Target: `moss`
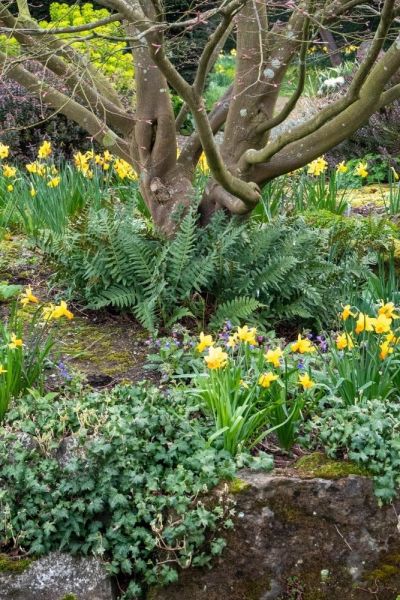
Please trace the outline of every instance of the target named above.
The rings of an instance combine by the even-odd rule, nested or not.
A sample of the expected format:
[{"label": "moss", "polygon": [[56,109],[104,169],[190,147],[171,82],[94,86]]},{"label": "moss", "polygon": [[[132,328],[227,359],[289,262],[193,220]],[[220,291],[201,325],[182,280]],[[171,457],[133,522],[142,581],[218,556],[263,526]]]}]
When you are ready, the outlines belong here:
[{"label": "moss", "polygon": [[350,461],[342,461],[330,459],[324,454],[320,452],[314,452],[316,453],[304,456],[298,460],[294,466],[300,473],[302,475],[309,475],[314,477],[318,477],[326,479],[337,479],[351,475],[366,476],[370,476],[370,473],[364,468]]},{"label": "moss", "polygon": [[234,478],[230,483],[229,481],[228,489],[231,494],[238,494],[242,492],[246,491],[250,488],[250,484],[239,478]]},{"label": "moss", "polygon": [[400,577],[400,554],[393,553],[395,554],[386,554],[383,558],[381,562],[375,569],[371,571],[366,575],[366,579],[372,581],[379,581],[383,582],[395,576]]},{"label": "moss", "polygon": [[0,554],[0,572],[7,573],[21,573],[27,569],[33,561],[32,559],[12,558],[4,554]]},{"label": "moss", "polygon": [[78,600],[77,596],[75,594],[69,593],[65,595],[59,600]]}]

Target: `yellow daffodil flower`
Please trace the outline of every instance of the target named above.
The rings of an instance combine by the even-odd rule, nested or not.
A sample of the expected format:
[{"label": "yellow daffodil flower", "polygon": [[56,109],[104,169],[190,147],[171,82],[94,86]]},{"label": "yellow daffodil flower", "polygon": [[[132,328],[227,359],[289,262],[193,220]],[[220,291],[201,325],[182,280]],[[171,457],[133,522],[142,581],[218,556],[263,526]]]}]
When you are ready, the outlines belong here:
[{"label": "yellow daffodil flower", "polygon": [[37,194],[37,193],[34,187],[32,186],[31,185],[30,191],[30,195],[32,198],[36,196]]},{"label": "yellow daffodil flower", "polygon": [[238,327],[237,330],[237,336],[238,340],[242,341],[251,345],[257,345],[257,341],[255,335],[256,337],[257,332],[256,328],[250,328],[246,325],[243,327]]},{"label": "yellow daffodil flower", "polygon": [[38,153],[38,158],[41,159],[45,159],[49,157],[51,155],[52,151],[52,147],[51,142],[47,141],[44,141],[39,148]]},{"label": "yellow daffodil flower", "polygon": [[209,369],[219,369],[223,367],[227,364],[228,354],[219,347],[215,348],[211,346],[208,351],[208,355],[204,359]]},{"label": "yellow daffodil flower", "polygon": [[315,384],[314,383],[311,379],[308,373],[306,373],[302,375],[299,375],[298,379],[299,383],[305,390],[308,389],[312,388]]},{"label": "yellow daffodil flower", "polygon": [[238,340],[238,335],[239,334],[235,333],[228,337],[227,347],[234,349],[236,347]]},{"label": "yellow daffodil flower", "polygon": [[201,332],[199,337],[200,341],[196,347],[197,351],[202,352],[208,347],[209,347],[213,346],[215,342],[214,343],[213,339],[211,335],[206,335],[202,332]]},{"label": "yellow daffodil flower", "polygon": [[307,173],[313,176],[318,176],[325,172],[328,166],[327,162],[323,156],[322,156],[312,161],[308,166],[308,168]]},{"label": "yellow daffodil flower", "polygon": [[355,314],[351,312],[351,306],[348,304],[343,307],[343,310],[341,314],[341,318],[343,321],[347,320],[350,316],[355,318]]},{"label": "yellow daffodil flower", "polygon": [[211,171],[210,170],[207,159],[204,152],[201,153],[198,164],[199,168],[202,172],[202,173],[207,174]]},{"label": "yellow daffodil flower", "polygon": [[32,287],[30,285],[28,286],[27,286],[21,297],[20,301],[23,306],[25,306],[30,303],[37,303],[39,302],[38,298],[34,295],[32,291]]},{"label": "yellow daffodil flower", "polygon": [[11,336],[11,341],[8,345],[9,348],[11,349],[15,349],[20,348],[23,346],[23,342],[22,339],[15,337],[17,336],[13,333]]},{"label": "yellow daffodil flower", "polygon": [[15,187],[11,184],[10,183],[7,187],[7,191],[9,192],[13,192],[14,188]]},{"label": "yellow daffodil flower", "polygon": [[70,320],[74,318],[73,312],[69,311],[67,305],[65,301],[61,301],[60,305],[56,306],[53,303],[48,306],[43,308],[43,316],[45,320],[56,320],[65,317]]},{"label": "yellow daffodil flower", "polygon": [[12,178],[15,177],[17,170],[16,168],[6,164],[3,167],[3,173],[4,177],[8,178]]},{"label": "yellow daffodil flower", "polygon": [[264,356],[267,362],[273,364],[273,366],[277,368],[281,366],[281,359],[283,356],[283,352],[281,348],[277,347],[276,349],[272,350],[273,349],[268,350]]},{"label": "yellow daffodil flower", "polygon": [[346,165],[344,161],[339,162],[336,167],[336,172],[339,173],[345,173],[348,171],[348,167]]},{"label": "yellow daffodil flower", "polygon": [[269,388],[271,384],[279,378],[278,375],[275,374],[271,372],[266,372],[262,374],[261,374],[258,380],[259,385],[263,387],[264,388]]},{"label": "yellow daffodil flower", "polygon": [[388,343],[392,344],[396,344],[399,343],[400,339],[399,337],[395,337],[397,336],[392,332],[394,331],[390,331],[385,337],[385,339]]},{"label": "yellow daffodil flower", "polygon": [[9,146],[2,143],[0,143],[0,159],[8,158],[9,154]]},{"label": "yellow daffodil flower", "polygon": [[344,333],[338,335],[336,339],[336,345],[339,350],[342,350],[346,348],[351,349],[355,346],[354,345],[353,341],[348,333],[344,332]]},{"label": "yellow daffodil flower", "polygon": [[291,343],[291,348],[292,352],[297,352],[302,354],[307,353],[311,353],[315,351],[316,349],[308,338],[304,338],[299,334],[296,342],[292,344]]},{"label": "yellow daffodil flower", "polygon": [[61,177],[59,176],[57,176],[52,178],[48,181],[47,186],[51,188],[55,188],[58,187],[61,181]]},{"label": "yellow daffodil flower", "polygon": [[354,173],[358,176],[362,178],[364,178],[368,176],[368,172],[367,167],[368,167],[367,162],[360,161],[356,166]]},{"label": "yellow daffodil flower", "polygon": [[400,318],[400,317],[393,312],[396,310],[395,304],[393,302],[389,302],[384,304],[382,302],[380,307],[378,310],[378,315],[385,315],[387,318],[396,319]]},{"label": "yellow daffodil flower", "polygon": [[72,320],[74,316],[72,312],[68,310],[68,307],[66,302],[65,301],[61,301],[59,305],[55,307],[52,318],[54,319],[58,319],[62,317],[66,317],[67,319]]},{"label": "yellow daffodil flower", "polygon": [[122,159],[117,158],[114,163],[114,169],[121,180],[128,179],[133,180],[137,180],[137,176],[132,167],[128,162]]},{"label": "yellow daffodil flower", "polygon": [[364,331],[370,332],[373,331],[376,319],[372,318],[365,314],[360,312],[356,324],[355,332],[358,334],[363,332]]},{"label": "yellow daffodil flower", "polygon": [[383,314],[379,314],[375,321],[374,325],[376,333],[380,334],[384,333],[388,333],[391,329],[392,319],[387,317]]},{"label": "yellow daffodil flower", "polygon": [[380,352],[379,356],[381,360],[385,360],[389,355],[393,353],[393,349],[388,341],[384,341],[379,347],[380,347]]}]

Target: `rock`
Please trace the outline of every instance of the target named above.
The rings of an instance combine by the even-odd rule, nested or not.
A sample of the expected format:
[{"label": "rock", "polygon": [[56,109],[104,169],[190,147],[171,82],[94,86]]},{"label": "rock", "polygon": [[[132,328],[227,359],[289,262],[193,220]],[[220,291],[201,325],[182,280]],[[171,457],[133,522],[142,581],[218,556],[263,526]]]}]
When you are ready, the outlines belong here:
[{"label": "rock", "polygon": [[393,600],[400,591],[400,533],[399,526],[400,502],[379,508],[373,492],[373,484],[369,478],[353,475],[335,480],[318,478],[300,478],[291,471],[270,475],[245,471],[240,474],[242,485],[232,485],[236,501],[236,526],[227,539],[228,545],[211,570],[191,569],[182,572],[178,583],[162,589],[152,588],[147,596],[148,600],[219,600],[224,597],[233,600],[286,600],[294,598],[305,600],[366,600],[371,589],[378,600]]},{"label": "rock", "polygon": [[0,572],[0,600],[115,600],[115,596],[111,579],[107,574],[101,562],[93,558],[76,558],[66,554],[52,553],[47,556],[34,561],[22,572]]}]

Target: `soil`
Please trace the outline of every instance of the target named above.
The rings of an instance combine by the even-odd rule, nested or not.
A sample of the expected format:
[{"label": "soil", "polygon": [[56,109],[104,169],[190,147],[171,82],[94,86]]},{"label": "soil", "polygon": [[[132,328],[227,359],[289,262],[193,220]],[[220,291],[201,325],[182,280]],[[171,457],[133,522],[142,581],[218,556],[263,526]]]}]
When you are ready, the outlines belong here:
[{"label": "soil", "polygon": [[[68,371],[78,370],[85,375],[88,383],[94,387],[107,387],[120,382],[137,382],[152,375],[146,372],[144,376],[143,368],[148,351],[147,344],[148,334],[128,313],[120,314],[109,311],[91,311],[78,303],[67,303],[74,314],[74,319],[70,321],[62,320],[56,326],[54,354],[65,366]],[[43,302],[58,302],[62,299],[68,300],[56,282],[52,265],[45,261],[40,250],[29,245],[24,236],[9,236],[0,242],[0,283],[15,284],[24,286],[31,285],[35,295]],[[0,318],[5,316],[8,304],[0,301]],[[57,380],[57,374],[53,373],[53,379]]]}]

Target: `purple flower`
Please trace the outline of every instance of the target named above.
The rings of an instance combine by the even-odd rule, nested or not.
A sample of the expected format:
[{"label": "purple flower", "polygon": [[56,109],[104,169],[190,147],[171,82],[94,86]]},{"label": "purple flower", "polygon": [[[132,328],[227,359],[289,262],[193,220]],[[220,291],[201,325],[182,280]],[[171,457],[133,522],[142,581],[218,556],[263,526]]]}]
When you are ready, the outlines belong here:
[{"label": "purple flower", "polygon": [[258,337],[257,335],[257,340],[259,344],[262,344],[264,340],[264,336],[260,335]]},{"label": "purple flower", "polygon": [[60,361],[57,366],[60,376],[67,381],[69,381],[73,378],[72,377],[69,373],[65,364],[61,361]]},{"label": "purple flower", "polygon": [[304,366],[304,362],[303,360],[299,360],[298,365],[297,363],[297,367],[299,370],[303,370],[305,368]]}]

